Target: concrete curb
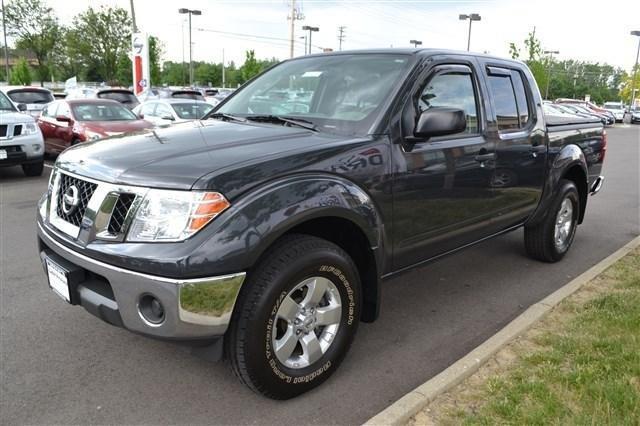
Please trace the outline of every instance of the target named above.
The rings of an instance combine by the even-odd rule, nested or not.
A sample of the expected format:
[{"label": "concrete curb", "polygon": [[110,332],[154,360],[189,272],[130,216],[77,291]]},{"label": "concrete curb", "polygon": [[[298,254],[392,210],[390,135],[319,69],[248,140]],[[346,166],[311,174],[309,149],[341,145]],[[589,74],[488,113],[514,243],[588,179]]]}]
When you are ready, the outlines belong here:
[{"label": "concrete curb", "polygon": [[367,421],[364,425],[401,425],[405,423],[439,395],[449,390],[464,380],[475,372],[498,351],[518,336],[522,334],[563,300],[600,274],[610,266],[640,245],[640,235],[621,248],[586,271],[550,295],[529,308],[501,330],[465,356],[437,375],[404,396],[387,408]]}]

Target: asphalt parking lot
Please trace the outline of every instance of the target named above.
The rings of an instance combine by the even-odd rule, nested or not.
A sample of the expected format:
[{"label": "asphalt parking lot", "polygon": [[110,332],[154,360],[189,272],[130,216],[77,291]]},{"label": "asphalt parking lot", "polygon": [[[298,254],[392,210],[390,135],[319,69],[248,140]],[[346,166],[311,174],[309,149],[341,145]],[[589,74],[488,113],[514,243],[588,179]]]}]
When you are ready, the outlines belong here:
[{"label": "asphalt parking lot", "polygon": [[502,236],[389,281],[384,284],[382,313],[378,323],[362,325],[352,350],[338,372],[320,388],[291,401],[277,402],[257,396],[238,382],[224,363],[210,363],[191,356],[186,348],[144,338],[102,323],[78,307],[69,307],[48,289],[35,247],[35,203],[46,186],[49,168],[41,178],[25,178],[20,168],[0,169],[0,327],[1,367],[0,417],[3,424],[75,424],[79,423],[142,424],[188,424],[201,423],[232,424],[360,424],[409,391],[450,365],[526,309],[640,234],[640,126],[619,126],[609,129],[609,143],[604,168],[605,181],[602,193],[590,198],[585,222],[579,229],[572,250],[561,263],[551,265],[532,261],[524,255],[521,231]]}]

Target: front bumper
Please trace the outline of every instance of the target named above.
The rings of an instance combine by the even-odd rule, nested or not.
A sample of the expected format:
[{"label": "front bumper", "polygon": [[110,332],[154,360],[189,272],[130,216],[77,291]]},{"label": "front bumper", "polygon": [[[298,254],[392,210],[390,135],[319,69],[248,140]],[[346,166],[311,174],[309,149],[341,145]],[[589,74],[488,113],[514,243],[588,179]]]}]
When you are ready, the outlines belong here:
[{"label": "front bumper", "polygon": [[0,166],[11,166],[39,162],[44,160],[44,145],[42,136],[39,132],[35,134],[5,138],[0,138],[0,149],[7,151],[7,158],[0,161]]},{"label": "front bumper", "polygon": [[[69,270],[74,270],[73,277],[69,283],[71,303],[83,306],[87,311],[109,323],[123,327],[134,332],[159,338],[174,340],[205,340],[223,335],[228,327],[236,300],[245,277],[245,272],[229,275],[192,279],[175,279],[145,274],[113,266],[86,256],[69,248],[58,242],[51,235],[55,231],[38,222],[38,239],[40,256],[46,273],[45,259],[49,258]],[[164,320],[159,323],[153,323],[147,320],[141,311],[140,302],[145,295],[150,295],[159,300],[164,309]]]}]

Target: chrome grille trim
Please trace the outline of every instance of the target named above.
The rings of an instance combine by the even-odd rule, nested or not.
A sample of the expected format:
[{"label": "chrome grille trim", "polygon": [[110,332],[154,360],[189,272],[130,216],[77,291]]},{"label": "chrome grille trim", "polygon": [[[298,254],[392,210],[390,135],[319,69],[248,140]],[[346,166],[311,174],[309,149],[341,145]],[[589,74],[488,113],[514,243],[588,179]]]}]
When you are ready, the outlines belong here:
[{"label": "chrome grille trim", "polygon": [[[96,240],[120,242],[124,240],[125,235],[138,207],[148,190],[147,188],[107,183],[75,174],[59,168],[55,167],[52,173],[52,178],[48,199],[48,222],[62,232],[80,243],[85,245]],[[68,221],[59,215],[61,196],[60,192],[62,179],[67,179],[68,177],[94,185],[95,189],[88,201],[78,225]],[[122,194],[132,199],[126,212],[118,211],[121,226],[117,229],[110,225],[114,212]]]}]

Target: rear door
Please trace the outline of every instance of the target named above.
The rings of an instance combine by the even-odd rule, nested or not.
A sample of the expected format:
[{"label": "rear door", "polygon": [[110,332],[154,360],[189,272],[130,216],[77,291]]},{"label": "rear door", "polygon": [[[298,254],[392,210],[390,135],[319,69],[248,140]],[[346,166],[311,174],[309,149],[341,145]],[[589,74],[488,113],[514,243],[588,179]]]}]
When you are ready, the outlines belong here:
[{"label": "rear door", "polygon": [[480,59],[483,66],[491,101],[493,118],[492,133],[496,142],[495,147],[496,158],[489,184],[495,193],[494,203],[498,208],[494,221],[494,232],[522,223],[536,208],[541,195],[545,177],[547,155],[546,132],[542,118],[542,109],[534,80],[530,80],[530,74],[516,64],[498,63]]},{"label": "rear door", "polygon": [[[487,137],[485,121],[486,107],[483,101],[485,89],[479,77],[475,61],[466,57],[433,58],[435,63],[420,76],[402,110],[401,129],[392,131],[394,141],[393,150],[394,171],[393,194],[394,200],[393,215],[394,269],[400,269],[465,245],[488,235],[495,207],[492,202],[494,194],[489,184],[494,150],[493,141]],[[451,107],[464,110],[467,120],[467,130],[457,134],[432,138],[428,140],[414,140],[413,131],[418,113],[432,107]]]}]

